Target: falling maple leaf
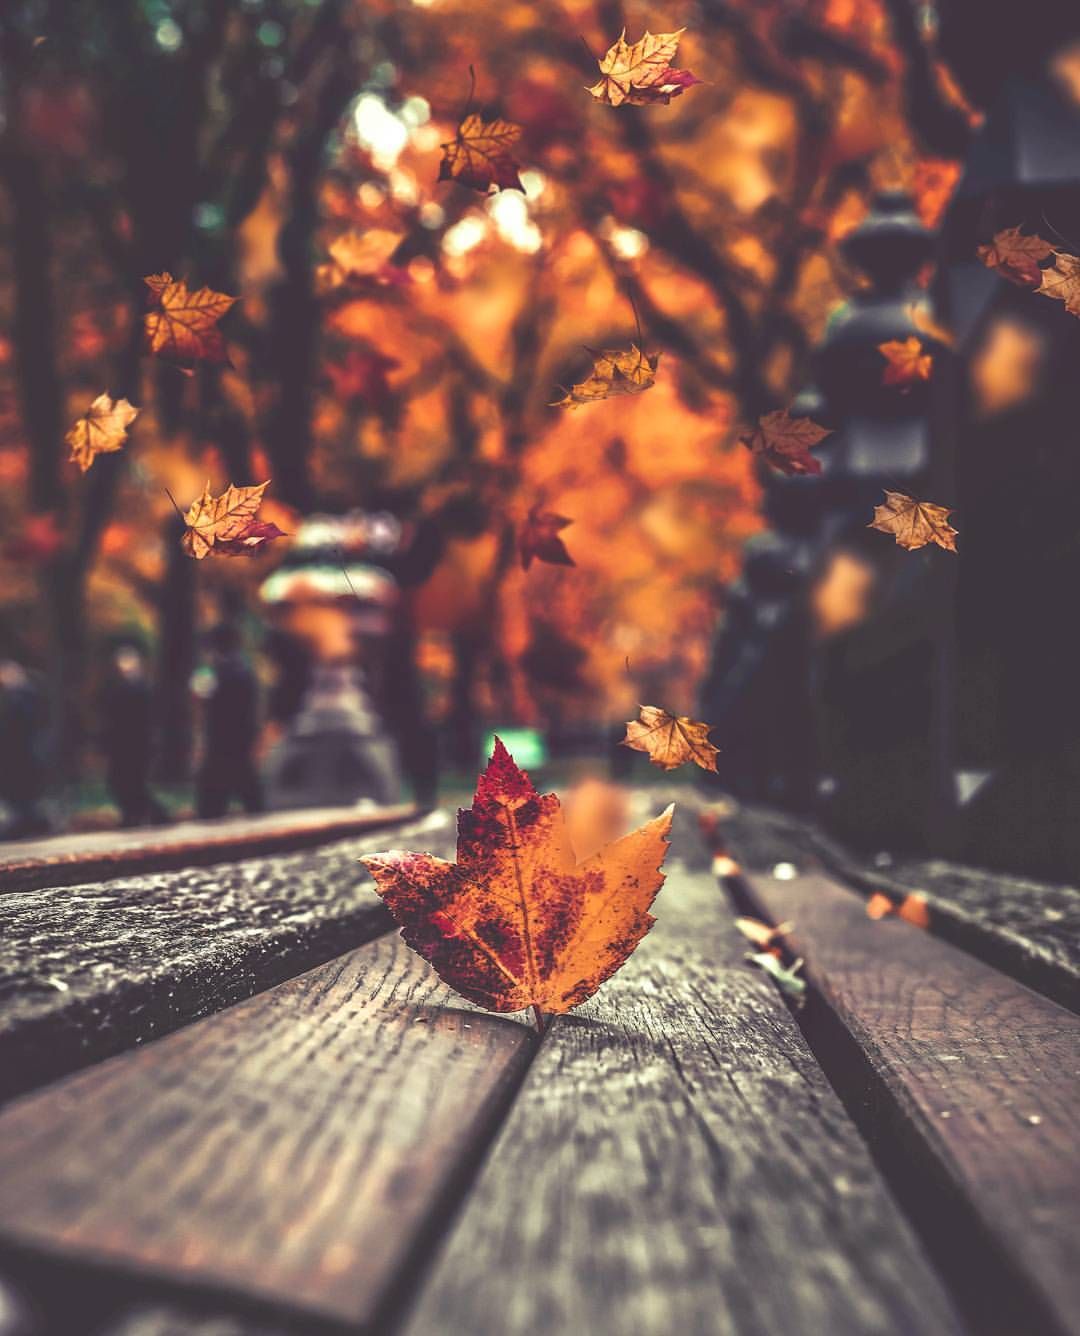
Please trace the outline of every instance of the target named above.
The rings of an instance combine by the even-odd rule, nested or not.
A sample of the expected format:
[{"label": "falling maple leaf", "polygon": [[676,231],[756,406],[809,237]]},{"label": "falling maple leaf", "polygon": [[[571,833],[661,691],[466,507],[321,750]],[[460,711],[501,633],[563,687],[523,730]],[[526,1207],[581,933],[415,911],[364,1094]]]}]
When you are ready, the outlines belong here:
[{"label": "falling maple leaf", "polygon": [[794,925],[790,920],[775,926],[771,926],[758,919],[750,917],[736,917],[734,926],[750,941],[761,949],[776,953],[780,950],[776,946],[777,941],[790,932]]},{"label": "falling maple leaf", "polygon": [[916,500],[905,494],[885,489],[885,504],[875,506],[874,519],[868,527],[893,535],[898,545],[908,550],[916,550],[930,543],[935,543],[946,550],[955,552],[957,532],[947,522],[952,509],[931,503]]},{"label": "falling maple leaf", "polygon": [[621,744],[633,749],[647,753],[652,764],[667,770],[674,769],[691,760],[704,770],[716,772],[716,757],[720,751],[707,739],[711,725],[674,715],[656,706],[639,706],[639,719],[626,723],[626,735]]},{"label": "falling maple leaf", "polygon": [[197,362],[226,363],[228,359],[223,338],[217,323],[238,299],[205,287],[190,291],[183,279],[177,280],[166,272],[143,279],[152,292],[154,305],[144,318],[144,333],[147,350],[155,356],[173,363],[188,373]]},{"label": "falling maple leaf", "polygon": [[976,250],[977,257],[989,268],[994,269],[1010,281],[1025,288],[1038,288],[1041,281],[1043,272],[1039,264],[1057,251],[1054,246],[1037,235],[1024,235],[1017,226],[998,231],[988,244],[979,245]]},{"label": "falling maple leaf", "polygon": [[809,474],[820,474],[822,470],[821,462],[809,453],[810,449],[831,434],[831,429],[823,427],[807,417],[794,417],[786,410],[776,410],[760,417],[756,427],[750,435],[742,438],[752,453],[763,456],[771,466],[788,475]]},{"label": "falling maple leaf", "polygon": [[558,532],[574,522],[570,519],[549,511],[542,511],[539,502],[531,507],[519,535],[519,551],[522,567],[527,570],[534,558],[548,563],[571,566],[575,564]]},{"label": "falling maple leaf", "polygon": [[878,345],[878,350],[887,361],[882,376],[882,385],[908,389],[920,380],[929,380],[931,374],[933,359],[918,338],[911,336],[903,340],[889,340]]},{"label": "falling maple leaf", "polygon": [[1040,271],[1041,281],[1038,290],[1041,294],[1063,302],[1067,311],[1074,316],[1080,316],[1080,257],[1065,253],[1056,253],[1054,266]]},{"label": "falling maple leaf", "polygon": [[78,464],[83,473],[89,469],[98,455],[120,450],[128,437],[127,429],[140,411],[123,398],[114,401],[106,391],[96,397],[85,414],[76,421],[64,437],[71,450],[70,460]]},{"label": "falling maple leaf", "polygon": [[256,517],[268,481],[256,486],[238,487],[231,484],[219,497],[212,497],[208,481],[201,497],[195,501],[183,516],[187,528],[182,541],[186,553],[199,561],[210,554],[229,556],[253,555],[266,543],[284,535],[276,524],[260,521]]},{"label": "falling maple leaf", "polygon": [[625,29],[599,62],[601,79],[587,90],[598,101],[611,106],[632,105],[667,104],[687,88],[701,81],[688,70],[672,69],[671,64],[685,28],[672,32],[653,35],[647,31],[637,43],[630,44],[625,41]]},{"label": "falling maple leaf", "polygon": [[472,807],[459,812],[456,864],[425,854],[394,851],[362,859],[409,946],[419,952],[451,987],[473,1002],[498,1013],[534,1007],[541,1013],[565,1013],[586,999],[623,964],[655,921],[648,911],[664,879],[661,869],[668,842],[673,807],[584,861],[576,864],[556,794],[540,795],[498,739],[477,787]]},{"label": "falling maple leaf", "polygon": [[634,343],[629,348],[624,350],[589,350],[595,359],[592,374],[583,382],[574,384],[561,398],[549,406],[570,408],[617,396],[638,394],[653,387],[660,357],[660,353],[647,355]]},{"label": "falling maple leaf", "polygon": [[496,190],[512,188],[525,192],[519,177],[520,165],[509,152],[521,135],[521,127],[503,119],[484,121],[476,112],[466,116],[459,125],[454,140],[441,145],[444,155],[440,165],[439,180],[452,180],[486,194],[494,186]]}]

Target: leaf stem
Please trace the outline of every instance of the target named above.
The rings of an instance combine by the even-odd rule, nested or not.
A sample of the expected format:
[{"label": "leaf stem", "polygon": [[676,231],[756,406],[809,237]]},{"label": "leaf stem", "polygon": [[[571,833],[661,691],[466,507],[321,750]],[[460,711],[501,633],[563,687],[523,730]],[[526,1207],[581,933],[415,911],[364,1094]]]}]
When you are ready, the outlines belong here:
[{"label": "leaf stem", "polygon": [[536,1028],[538,1035],[543,1036],[551,1022],[545,1016],[539,1005],[533,1005],[530,1009]]},{"label": "leaf stem", "polygon": [[180,519],[186,523],[183,512],[175,500],[169,488],[165,487],[165,492]]}]

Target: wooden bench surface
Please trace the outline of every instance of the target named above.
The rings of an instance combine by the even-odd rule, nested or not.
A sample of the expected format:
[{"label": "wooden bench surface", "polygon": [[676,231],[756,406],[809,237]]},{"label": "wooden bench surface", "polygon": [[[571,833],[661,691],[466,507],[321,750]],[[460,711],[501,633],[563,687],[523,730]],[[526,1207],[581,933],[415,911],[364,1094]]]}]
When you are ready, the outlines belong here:
[{"label": "wooden bench surface", "polygon": [[108,878],[145,871],[186,868],[239,858],[312,847],[415,819],[419,814],[412,804],[381,808],[368,806],[272,812],[251,816],[231,816],[213,820],[189,820],[171,825],[58,835],[31,841],[0,842],[0,892],[81,884],[97,878]]},{"label": "wooden bench surface", "polygon": [[[76,887],[49,888],[0,896],[0,1098],[6,1098],[216,1011],[387,930],[389,921],[358,858],[386,846],[386,830],[315,851],[131,877]],[[395,831],[395,839],[423,841],[437,851],[451,851],[454,827],[447,813],[436,813]]]},{"label": "wooden bench surface", "polygon": [[[0,1298],[39,1308],[29,1336],[55,1331],[58,1312],[77,1311],[93,1336],[305,1336],[359,1330],[417,1336],[721,1333],[803,1334],[1080,1332],[1075,1187],[1076,1017],[972,956],[899,922],[868,920],[860,895],[828,878],[742,879],[735,892],[770,914],[790,909],[811,982],[809,1003],[796,1017],[770,980],[746,964],[728,898],[695,831],[701,803],[683,802],[654,930],[601,993],[539,1037],[517,1017],[490,1017],[457,998],[393,935],[355,871],[358,853],[388,844],[450,852],[450,820],[306,853],[0,898],[19,912],[21,975],[0,947],[0,1040],[29,1055],[42,1033],[89,1033],[90,1066],[0,1109]],[[155,1031],[127,1018],[130,977],[160,1000],[181,975],[197,999],[199,971],[209,991],[202,1019],[136,1050]],[[107,1040],[35,986],[63,940],[87,968],[86,998],[116,1020]],[[278,929],[290,912],[335,924],[310,965],[311,937]],[[638,819],[669,799],[660,788],[637,794]],[[25,1090],[77,1065],[68,1060],[15,1083]],[[234,980],[247,970],[244,993],[213,983],[219,966]],[[82,954],[71,940],[85,903],[88,929]],[[34,931],[34,913],[49,915],[54,937]],[[186,1005],[163,1029],[201,1013]]]}]

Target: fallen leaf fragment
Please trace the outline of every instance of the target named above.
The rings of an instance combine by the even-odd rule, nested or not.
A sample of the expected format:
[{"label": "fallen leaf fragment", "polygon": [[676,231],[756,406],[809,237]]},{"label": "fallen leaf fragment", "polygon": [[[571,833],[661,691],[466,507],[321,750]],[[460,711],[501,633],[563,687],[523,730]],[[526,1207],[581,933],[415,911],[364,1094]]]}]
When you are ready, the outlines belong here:
[{"label": "fallen leaf fragment", "polygon": [[150,353],[189,372],[197,362],[224,363],[228,361],[224,341],[217,323],[238,299],[206,287],[190,291],[183,279],[176,280],[167,271],[144,279],[152,294],[153,308],[144,316],[144,333],[146,348]]},{"label": "fallen leaf fragment", "polygon": [[583,1001],[623,965],[655,920],[648,911],[664,879],[662,871],[673,807],[580,864],[575,862],[556,794],[540,795],[498,739],[489,764],[479,779],[472,807],[459,812],[456,864],[425,854],[395,851],[363,858],[406,943],[421,954],[448,984],[471,1001],[492,1011],[507,1012],[533,1007],[544,1013],[565,1013]]},{"label": "fallen leaf fragment", "polygon": [[519,551],[522,567],[527,570],[534,558],[548,563],[570,566],[576,565],[559,534],[561,530],[572,524],[572,520],[553,512],[542,511],[538,502],[531,507],[519,535]]},{"label": "fallen leaf fragment", "polygon": [[787,410],[776,410],[761,417],[753,431],[743,439],[751,452],[764,457],[771,466],[788,475],[809,474],[821,474],[822,463],[808,452],[832,433],[807,417],[792,417]]},{"label": "fallen leaf fragment", "polygon": [[1080,257],[1065,253],[1057,253],[1053,266],[1040,271],[1041,279],[1038,291],[1044,295],[1063,302],[1067,311],[1074,316],[1080,316]]},{"label": "fallen leaf fragment", "polygon": [[1027,288],[1038,288],[1042,278],[1041,262],[1056,252],[1055,246],[1036,235],[1024,235],[1017,226],[998,231],[989,243],[977,246],[976,255],[987,267],[998,271],[1001,276],[1018,285]]},{"label": "fallen leaf fragment", "polygon": [[867,916],[874,920],[879,920],[890,915],[895,912],[895,905],[890,897],[881,892],[874,892],[867,901],[865,908]]},{"label": "fallen leaf fragment", "polygon": [[119,451],[128,437],[128,428],[139,412],[125,397],[114,401],[106,391],[96,397],[85,414],[76,421],[66,434],[65,440],[71,449],[70,460],[76,463],[85,474],[99,454]]},{"label": "fallen leaf fragment", "polygon": [[912,892],[907,895],[901,903],[897,911],[899,917],[914,926],[924,929],[930,928],[930,912],[925,895],[918,892]]},{"label": "fallen leaf fragment", "polygon": [[761,949],[775,953],[779,950],[776,946],[777,941],[785,936],[794,926],[793,922],[787,921],[773,927],[762,921],[751,917],[737,917],[734,926],[750,941]]},{"label": "fallen leaf fragment", "polygon": [[747,959],[772,977],[782,991],[797,999],[802,999],[806,990],[806,982],[797,974],[804,962],[800,957],[789,967],[784,965],[781,959],[769,952],[762,952],[748,955]]},{"label": "fallen leaf fragment", "polygon": [[625,29],[599,62],[600,80],[587,90],[597,100],[609,106],[666,104],[693,85],[701,82],[690,70],[672,68],[671,64],[685,28],[670,33],[652,34],[647,31],[637,43],[630,44],[625,41]]},{"label": "fallen leaf fragment", "polygon": [[621,744],[633,749],[647,753],[651,763],[669,771],[691,760],[704,770],[716,772],[716,757],[720,750],[707,740],[711,725],[680,716],[675,716],[661,708],[653,706],[639,706],[639,720],[626,723],[626,735]]},{"label": "fallen leaf fragment", "polygon": [[626,350],[604,350],[593,352],[594,363],[591,375],[582,382],[574,384],[561,399],[554,401],[551,406],[570,408],[617,396],[642,393],[654,385],[660,354],[647,355],[636,344],[632,344]]},{"label": "fallen leaf fragment", "polygon": [[521,127],[503,119],[485,121],[476,113],[465,117],[459,125],[454,140],[442,145],[443,155],[438,180],[452,180],[486,194],[493,186],[497,190],[512,188],[525,191],[519,177],[520,165],[512,156],[511,149],[521,136]]},{"label": "fallen leaf fragment", "polygon": [[878,350],[887,361],[882,376],[882,385],[906,389],[920,381],[930,380],[933,359],[918,338],[912,336],[902,340],[889,340],[878,345]]},{"label": "fallen leaf fragment", "polygon": [[930,543],[934,543],[946,550],[956,552],[956,538],[959,532],[946,523],[952,509],[924,501],[918,501],[905,494],[885,489],[885,504],[875,506],[874,519],[868,527],[894,536],[896,543],[907,550],[916,550]]},{"label": "fallen leaf fragment", "polygon": [[265,543],[286,535],[276,524],[258,520],[256,516],[264,493],[270,480],[256,486],[238,487],[231,485],[218,497],[212,497],[208,481],[202,494],[182,517],[187,528],[182,540],[185,553],[200,561],[209,554],[227,556],[253,556]]}]

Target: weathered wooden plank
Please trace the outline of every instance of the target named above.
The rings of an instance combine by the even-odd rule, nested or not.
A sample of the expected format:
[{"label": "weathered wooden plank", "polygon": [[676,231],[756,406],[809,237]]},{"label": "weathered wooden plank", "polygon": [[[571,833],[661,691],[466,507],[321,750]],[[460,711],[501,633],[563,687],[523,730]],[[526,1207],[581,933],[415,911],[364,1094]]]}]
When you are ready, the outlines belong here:
[{"label": "weathered wooden plank", "polygon": [[516,1021],[488,1016],[454,999],[422,960],[392,934],[136,1052],[124,1055],[12,1104],[0,1116],[0,1239],[248,1294],[350,1323],[370,1323],[504,1109],[534,1046],[534,1033]]},{"label": "weathered wooden plank", "polygon": [[1074,1011],[1080,1012],[1080,888],[1046,884],[1012,875],[961,866],[941,860],[894,859],[884,854],[880,868],[861,861],[810,823],[780,812],[731,805],[720,830],[740,863],[754,870],[770,870],[776,863],[789,862],[802,871],[829,870],[864,893],[882,891],[898,899],[915,890],[926,896],[932,915],[934,932]]},{"label": "weathered wooden plank", "polygon": [[218,862],[314,847],[416,819],[419,811],[410,804],[380,808],[325,808],[184,822],[168,826],[67,834],[34,841],[0,842],[0,892],[72,885],[143,872],[203,866]]},{"label": "weathered wooden plank", "polygon": [[[385,831],[313,852],[112,881],[104,884],[16,893],[0,897],[0,1098],[14,1095],[213,1012],[344,951],[385,930],[390,923],[358,858],[385,846]],[[395,833],[395,840],[421,840],[437,852],[452,849],[453,827],[446,814],[437,813]]]},{"label": "weathered wooden plank", "polygon": [[818,1002],[807,1010],[807,1024],[833,1054],[837,1081],[864,1103],[867,1133],[881,1142],[890,1138],[903,1155],[903,1173],[924,1214],[947,1222],[959,1245],[957,1258],[971,1273],[957,1279],[974,1291],[1013,1283],[1026,1331],[1080,1333],[1080,1119],[1077,1112],[1080,1069],[1080,1018],[936,937],[896,920],[870,921],[857,897],[824,876],[806,875],[787,880],[751,875],[745,882],[757,907],[774,921],[794,920],[791,949],[806,958],[806,971]]},{"label": "weathered wooden plank", "polygon": [[[407,1336],[540,1336],[707,1333],[711,1336],[867,1336],[914,1332],[924,1336],[956,1330],[953,1312],[910,1229],[884,1188],[866,1150],[772,985],[744,964],[724,896],[708,873],[691,874],[676,859],[657,904],[658,923],[623,970],[579,1011],[552,1024],[509,1115],[404,1327]],[[677,820],[675,851],[688,847]]]}]

